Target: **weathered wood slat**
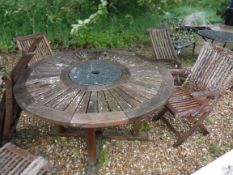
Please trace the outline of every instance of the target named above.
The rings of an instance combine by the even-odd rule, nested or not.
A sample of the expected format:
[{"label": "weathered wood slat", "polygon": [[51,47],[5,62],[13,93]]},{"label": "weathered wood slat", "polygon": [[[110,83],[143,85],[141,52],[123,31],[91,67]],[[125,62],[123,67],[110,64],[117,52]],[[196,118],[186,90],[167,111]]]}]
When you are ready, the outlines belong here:
[{"label": "weathered wood slat", "polygon": [[111,112],[93,113],[86,113],[88,114],[80,113],[75,113],[71,121],[71,126],[81,127],[86,128],[97,128],[101,127],[114,126],[126,124],[130,121],[129,120],[125,114],[121,111],[117,111],[115,112]]},{"label": "weathered wood slat", "polygon": [[112,89],[111,91],[110,89],[110,92],[120,106],[122,110],[125,110],[131,108],[133,107],[123,98],[122,97],[122,96],[118,94],[115,90],[116,89]]},{"label": "weathered wood slat", "polygon": [[106,99],[107,102],[109,107],[110,111],[115,112],[116,111],[120,111],[121,109],[120,105],[118,104],[116,100],[112,95],[110,92],[111,91],[104,91],[104,92]]},{"label": "weathered wood slat", "polygon": [[55,107],[55,109],[59,110],[64,111],[67,106],[73,101],[74,97],[78,94],[79,90],[77,89],[72,90],[74,91],[68,92],[67,93],[62,100],[59,100],[59,102]]},{"label": "weathered wood slat", "polygon": [[107,102],[103,91],[98,91],[97,95],[98,97],[98,111],[101,112],[108,112],[109,110]]},{"label": "weathered wood slat", "polygon": [[134,97],[130,96],[127,92],[122,90],[123,89],[117,88],[116,88],[113,90],[126,101],[128,101],[126,102],[132,106],[132,107],[136,107],[136,106],[140,105],[140,102],[135,99]]},{"label": "weathered wood slat", "polygon": [[147,82],[146,80],[142,81],[139,81],[134,79],[130,79],[129,82],[130,83],[139,85],[143,87],[145,87],[151,90],[154,90],[155,92],[159,90],[161,84],[161,80],[160,82],[156,82],[150,83],[152,82]]},{"label": "weathered wood slat", "polygon": [[130,96],[136,98],[134,99],[142,103],[143,102],[149,99],[150,98],[145,97],[143,92],[139,91],[138,90],[134,88],[130,88],[123,85],[119,87],[121,90],[127,92]]},{"label": "weathered wood slat", "polygon": [[86,113],[87,111],[88,106],[90,99],[91,92],[90,91],[86,91],[77,109],[76,110],[77,113]]},{"label": "weathered wood slat", "polygon": [[152,96],[157,94],[157,87],[156,89],[154,88],[146,87],[142,85],[136,84],[138,83],[132,82],[131,81],[127,83],[135,88],[141,90],[139,91],[143,91],[148,94],[151,94]]},{"label": "weathered wood slat", "polygon": [[[63,87],[57,86],[55,83],[54,86],[47,86],[49,87],[48,89],[46,88],[45,87],[44,91],[41,91],[35,94],[32,93],[32,96],[34,100],[38,103],[41,101],[45,101],[43,100],[46,99],[48,97],[53,95],[54,94],[58,93],[63,90]],[[27,91],[26,92],[27,94]]]},{"label": "weathered wood slat", "polygon": [[14,165],[11,171],[13,171],[11,172],[13,173],[8,175],[13,175],[23,171],[26,167],[27,166],[23,167],[22,166],[27,163],[25,162],[27,161],[23,160],[16,163],[18,164],[15,164],[15,167]]},{"label": "weathered wood slat", "polygon": [[91,92],[91,94],[90,101],[89,101],[87,113],[97,113],[98,111],[98,102],[97,91],[95,91]]},{"label": "weathered wood slat", "polygon": [[67,112],[73,114],[78,107],[81,100],[82,100],[83,96],[85,93],[85,91],[81,90],[80,90],[78,94],[74,97],[73,101],[69,104],[65,110]]},{"label": "weathered wood slat", "polygon": [[[38,34],[34,34],[26,36],[19,36],[15,38],[14,39],[18,47],[21,51],[26,53],[29,52],[33,52],[31,51],[33,48],[33,51],[35,54],[33,58],[29,63],[30,66],[34,64],[45,57],[45,56],[50,55],[50,56],[54,54],[53,53],[47,40],[44,33],[36,33]],[[36,39],[40,39],[40,41],[34,46],[33,47],[34,42]]]},{"label": "weathered wood slat", "polygon": [[[6,143],[0,150],[1,154],[1,158],[4,157],[0,163],[0,174],[14,175],[17,174],[39,174],[36,172],[44,172],[44,174],[55,173],[55,170],[52,169],[52,165],[48,163],[48,161],[43,158],[41,157],[36,158],[36,157],[31,154],[27,151],[20,148],[10,143]],[[43,163],[42,160],[42,158],[43,159]]]},{"label": "weathered wood slat", "polygon": [[75,89],[71,87],[70,88],[66,90],[62,93],[61,93],[57,96],[54,98],[53,98],[48,102],[44,104],[48,107],[54,108],[64,100],[66,99],[68,93],[68,97],[71,93],[73,96]]},{"label": "weathered wood slat", "polygon": [[166,28],[153,28],[148,30],[150,35],[151,41],[152,43],[155,56],[155,59],[158,61],[165,61],[163,62],[171,61],[174,63],[179,65],[179,62],[177,54],[171,40],[169,32]]}]

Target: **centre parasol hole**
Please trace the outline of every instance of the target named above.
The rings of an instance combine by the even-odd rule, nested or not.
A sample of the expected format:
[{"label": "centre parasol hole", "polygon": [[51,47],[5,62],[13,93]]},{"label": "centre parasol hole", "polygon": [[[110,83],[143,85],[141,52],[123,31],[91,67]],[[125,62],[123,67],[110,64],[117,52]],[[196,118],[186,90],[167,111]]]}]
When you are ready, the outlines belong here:
[{"label": "centre parasol hole", "polygon": [[93,70],[91,73],[96,75],[100,73],[100,71],[98,70]]}]

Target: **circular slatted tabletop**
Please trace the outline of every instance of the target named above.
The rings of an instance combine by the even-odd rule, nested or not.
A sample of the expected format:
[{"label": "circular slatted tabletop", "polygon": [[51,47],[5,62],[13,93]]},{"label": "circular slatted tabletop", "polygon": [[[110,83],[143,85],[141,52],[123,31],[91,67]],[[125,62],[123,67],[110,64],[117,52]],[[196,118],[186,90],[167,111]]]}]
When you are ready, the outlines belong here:
[{"label": "circular slatted tabletop", "polygon": [[173,88],[173,79],[170,73],[162,66],[144,60],[130,52],[110,50],[78,50],[72,51],[61,52],[46,58],[29,68],[18,80],[14,88],[14,93],[16,100],[20,107],[35,115],[59,124],[77,127],[92,128],[111,126],[122,124],[126,124],[134,120],[144,116],[158,109],[165,104],[172,92]]}]

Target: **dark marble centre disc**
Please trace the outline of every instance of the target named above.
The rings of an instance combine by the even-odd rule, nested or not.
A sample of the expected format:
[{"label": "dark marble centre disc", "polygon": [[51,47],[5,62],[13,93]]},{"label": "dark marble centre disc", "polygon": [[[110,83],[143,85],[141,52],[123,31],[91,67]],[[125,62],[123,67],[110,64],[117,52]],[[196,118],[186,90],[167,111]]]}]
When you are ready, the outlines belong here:
[{"label": "dark marble centre disc", "polygon": [[72,68],[69,74],[70,79],[74,82],[81,85],[103,85],[110,84],[117,80],[121,78],[122,72],[120,68],[116,65],[115,65],[110,62],[106,62],[98,60],[94,60],[96,61],[91,61],[82,63]]}]

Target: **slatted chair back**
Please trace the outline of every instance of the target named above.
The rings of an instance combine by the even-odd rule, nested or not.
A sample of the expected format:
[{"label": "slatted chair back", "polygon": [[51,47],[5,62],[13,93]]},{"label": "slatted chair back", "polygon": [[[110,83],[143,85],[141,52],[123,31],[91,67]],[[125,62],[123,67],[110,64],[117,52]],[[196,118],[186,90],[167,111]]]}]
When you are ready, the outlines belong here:
[{"label": "slatted chair back", "polygon": [[34,52],[37,48],[42,39],[43,38],[36,38],[34,41],[26,54],[23,54],[22,58],[20,59],[13,69],[10,74],[5,74],[3,78],[4,85],[5,87],[5,91],[3,92],[2,99],[0,105],[0,122],[1,120],[0,127],[0,146],[2,142],[4,140],[9,140],[12,134],[15,129],[19,116],[21,112],[21,109],[17,104],[14,98],[13,93],[13,89],[14,85],[19,77],[24,71],[27,68],[28,64],[34,56]]},{"label": "slatted chair back", "polygon": [[148,29],[153,47],[154,52],[156,61],[168,62],[172,62],[175,64],[179,65],[180,63],[178,59],[178,57],[174,47],[172,41],[170,37],[169,31],[165,28],[150,28],[152,29]]},{"label": "slatted chair back", "polygon": [[30,47],[36,38],[42,38],[40,43],[39,44],[39,45],[35,51],[35,54],[32,60],[28,63],[29,66],[37,62],[42,59],[46,56],[53,55],[52,49],[51,49],[48,41],[44,33],[36,33],[38,34],[34,34],[25,36],[19,36],[15,38],[14,37],[14,42],[16,42],[18,48],[23,52],[27,53]]},{"label": "slatted chair back", "polygon": [[1,148],[0,149],[0,174],[8,174],[33,175],[39,175],[48,174],[53,175],[51,174],[56,174],[55,170],[51,164],[45,159],[41,157],[37,157],[33,155],[27,151],[20,148],[16,146],[11,143],[7,143]]},{"label": "slatted chair back", "polygon": [[197,90],[210,90],[208,91],[217,90],[224,91],[229,87],[232,82],[231,81],[233,78],[233,52],[229,50],[217,46],[213,46],[206,42],[203,47],[196,62],[192,68],[190,73],[185,82],[185,84],[188,84],[192,89]]}]

